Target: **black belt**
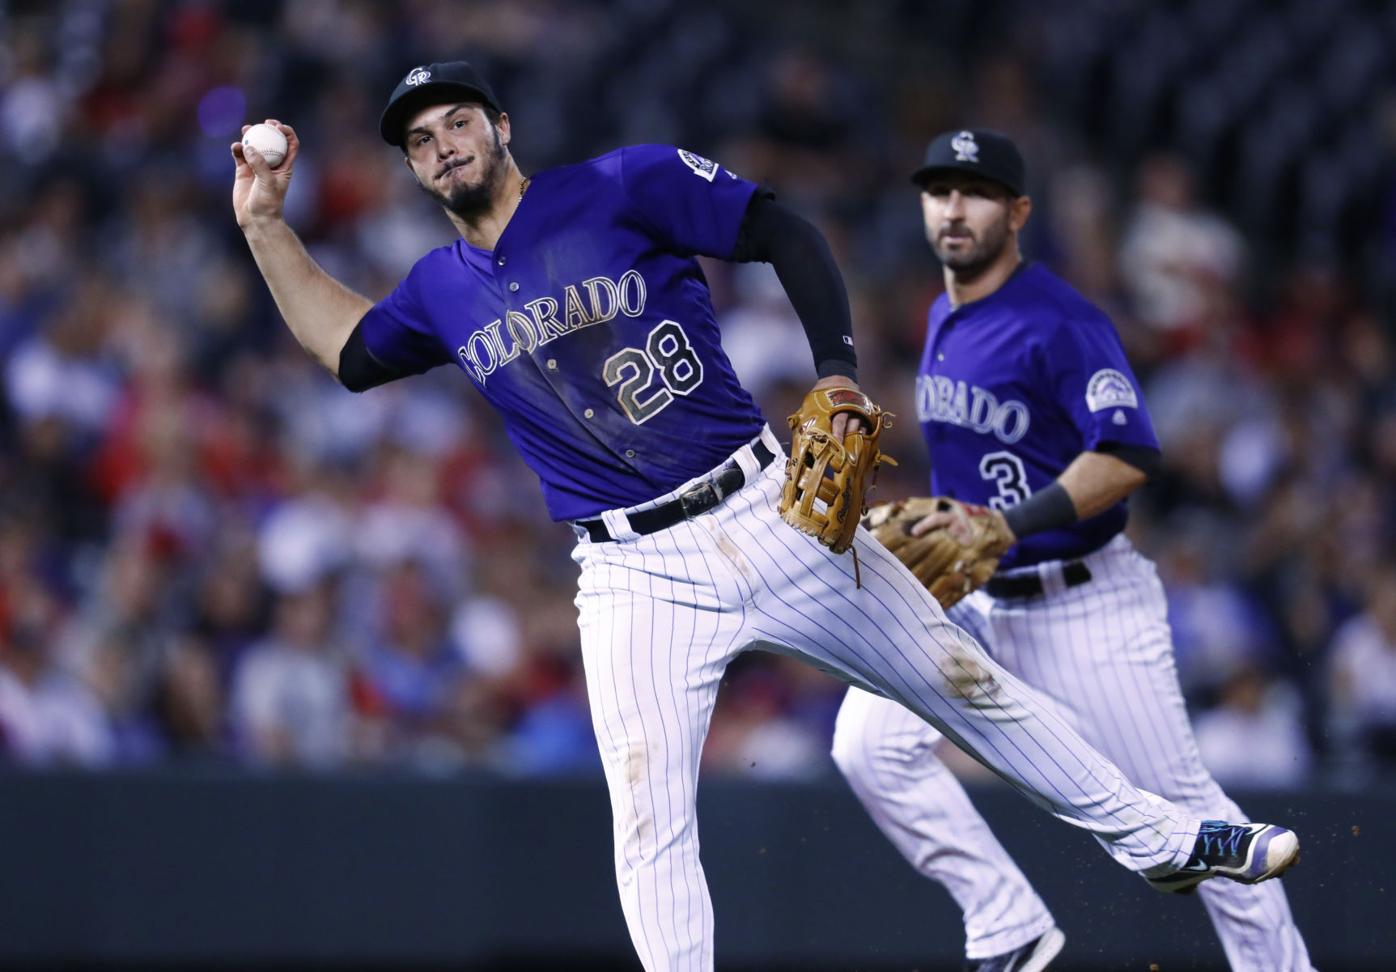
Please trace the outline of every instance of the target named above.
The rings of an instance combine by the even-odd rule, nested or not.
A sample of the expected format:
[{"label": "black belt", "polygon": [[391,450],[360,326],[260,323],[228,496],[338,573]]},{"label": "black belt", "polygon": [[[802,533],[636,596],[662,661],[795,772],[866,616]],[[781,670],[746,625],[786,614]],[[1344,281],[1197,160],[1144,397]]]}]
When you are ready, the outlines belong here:
[{"label": "black belt", "polygon": [[[673,500],[647,510],[626,514],[631,530],[638,535],[647,535],[670,527],[715,508],[728,496],[740,489],[746,484],[746,475],[736,460],[730,460],[707,480],[689,489]],[[573,525],[586,531],[593,542],[605,542],[615,540],[601,517],[585,520],[573,521]],[[765,469],[776,456],[762,441],[758,440],[751,447],[759,469]]]},{"label": "black belt", "polygon": [[[996,598],[1018,598],[1038,596],[1044,593],[1044,586],[1041,576],[1037,573],[1026,573],[1019,575],[992,577],[985,586],[986,592]],[[1085,584],[1092,579],[1091,572],[1085,563],[1079,560],[1066,563],[1062,569],[1062,576],[1065,586],[1069,588]]]}]

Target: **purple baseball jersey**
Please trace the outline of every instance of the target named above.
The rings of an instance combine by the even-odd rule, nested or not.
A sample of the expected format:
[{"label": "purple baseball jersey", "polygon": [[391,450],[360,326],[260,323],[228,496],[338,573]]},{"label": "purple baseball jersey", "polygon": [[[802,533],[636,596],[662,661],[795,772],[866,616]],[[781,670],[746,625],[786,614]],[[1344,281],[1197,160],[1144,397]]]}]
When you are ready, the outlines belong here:
[{"label": "purple baseball jersey", "polygon": [[[988,297],[952,309],[945,294],[931,305],[926,343],[917,379],[917,411],[932,462],[931,493],[1002,509],[1022,501],[1057,478],[1078,454],[1112,443],[1158,450],[1159,445],[1137,383],[1109,318],[1063,281],[1040,264],[1027,264]],[[1030,535],[1009,551],[1000,565],[1005,569],[1053,559],[1076,557],[1100,548],[1126,526],[1128,506],[1123,501],[1104,512],[1066,528]]]},{"label": "purple baseball jersey", "polygon": [[512,442],[539,477],[550,513],[556,521],[589,517],[608,509],[638,505],[710,470],[760,433],[764,420],[722,351],[709,291],[694,254],[730,258],[748,203],[757,187],[703,157],[669,146],[628,147],[580,164],[538,172],[492,252],[459,241],[426,254],[390,295],[360,322],[368,351],[386,365],[413,374],[453,361],[500,413]]}]

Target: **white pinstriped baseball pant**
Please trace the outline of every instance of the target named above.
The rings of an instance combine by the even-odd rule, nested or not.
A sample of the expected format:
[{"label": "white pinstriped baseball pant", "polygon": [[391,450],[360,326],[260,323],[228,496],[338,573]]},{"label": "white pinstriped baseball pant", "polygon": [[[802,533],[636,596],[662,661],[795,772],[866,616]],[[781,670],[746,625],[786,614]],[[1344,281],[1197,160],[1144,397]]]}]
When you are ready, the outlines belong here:
[{"label": "white pinstriped baseball pant", "polygon": [[[653,534],[610,542],[579,541],[573,556],[582,568],[577,604],[589,699],[612,806],[616,871],[624,915],[636,950],[649,972],[709,972],[713,967],[713,912],[699,856],[695,801],[699,759],[723,672],[737,653],[757,648],[794,656],[849,682],[903,703],[1045,810],[1097,837],[1118,862],[1138,872],[1165,873],[1185,863],[1201,821],[1131,784],[1030,689],[988,657],[979,645],[951,622],[911,574],[863,530],[855,540],[861,561],[862,588],[855,587],[851,555],[839,556],[782,522],[774,510],[782,482],[783,453],[768,429],[762,434],[778,458],[759,474],[748,445],[735,457],[748,473],[748,484],[710,512]],[[612,512],[604,517],[614,536],[627,537],[626,517]]]},{"label": "white pinstriped baseball pant", "polygon": [[[980,641],[1003,666],[1049,697],[1053,709],[1138,783],[1206,819],[1247,820],[1204,768],[1193,737],[1175,670],[1165,594],[1154,567],[1122,535],[1084,559],[1092,575],[1090,583],[1070,589],[1060,582],[1060,563],[1041,566],[1047,593],[1036,598],[995,600],[981,591],[950,611],[951,617]],[[964,912],[968,957],[982,958],[1009,951],[1033,940],[1053,924],[1052,916],[933,751],[940,733],[896,704],[851,688],[839,713],[834,742],[834,759],[877,824],[919,872],[945,885]],[[1252,886],[1212,879],[1198,889],[1235,972],[1307,972],[1312,966],[1279,880]]]}]

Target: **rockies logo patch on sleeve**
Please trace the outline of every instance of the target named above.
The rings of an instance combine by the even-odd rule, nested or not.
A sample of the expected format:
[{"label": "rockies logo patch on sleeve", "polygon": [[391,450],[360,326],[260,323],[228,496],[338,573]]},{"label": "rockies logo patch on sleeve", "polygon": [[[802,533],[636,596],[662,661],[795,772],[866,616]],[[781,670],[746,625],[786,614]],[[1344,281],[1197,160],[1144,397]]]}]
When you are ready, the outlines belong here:
[{"label": "rockies logo patch on sleeve", "polygon": [[1108,368],[1097,371],[1089,380],[1086,392],[1086,402],[1091,412],[1098,412],[1109,408],[1122,407],[1138,408],[1138,400],[1134,387],[1126,376],[1118,370]]},{"label": "rockies logo patch on sleeve", "polygon": [[694,173],[710,182],[714,179],[718,171],[718,165],[713,161],[683,149],[677,149],[680,158]]}]

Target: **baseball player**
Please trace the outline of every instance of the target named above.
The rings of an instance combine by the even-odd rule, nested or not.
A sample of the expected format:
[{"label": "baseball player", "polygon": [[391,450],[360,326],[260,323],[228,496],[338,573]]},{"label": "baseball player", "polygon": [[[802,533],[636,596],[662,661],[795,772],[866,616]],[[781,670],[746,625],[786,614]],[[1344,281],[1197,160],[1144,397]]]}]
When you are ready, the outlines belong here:
[{"label": "baseball player", "polygon": [[[1017,237],[1031,211],[1020,153],[1004,135],[977,130],[944,133],[932,141],[917,173],[927,239],[942,264],[946,291],[932,306],[916,385],[918,414],[932,460],[931,493],[981,505],[1014,542],[985,588],[951,610],[951,618],[976,634],[1000,664],[1051,699],[1064,719],[1141,785],[1204,818],[1206,840],[1233,841],[1239,830],[1216,821],[1246,819],[1202,766],[1176,676],[1164,593],[1155,569],[1125,538],[1126,498],[1158,468],[1160,450],[1142,396],[1109,318],[1046,268],[1021,259]],[[933,752],[938,731],[886,700],[855,688],[848,693],[837,719],[833,757],[878,825],[920,872],[944,884],[964,912],[970,969],[1022,972],[1044,968],[1064,942],[1050,914]],[[1270,972],[1311,968],[1281,886],[1209,881],[1200,890],[1233,969]],[[1190,889],[1185,875],[1154,882],[1164,890]],[[931,514],[911,529],[914,534],[946,522],[943,514]]]},{"label": "baseball player", "polygon": [[1201,843],[1202,821],[1135,787],[1056,715],[1038,713],[1038,697],[946,618],[922,585],[863,530],[853,537],[856,560],[785,524],[774,509],[785,485],[781,447],[736,379],[720,345],[709,294],[694,254],[773,263],[808,332],[821,388],[835,388],[843,401],[859,399],[847,297],[827,246],[815,229],[758,188],[702,156],[667,146],[638,146],[524,177],[509,152],[511,124],[486,82],[464,61],[416,67],[397,85],[380,120],[380,133],[460,232],[461,240],[426,254],[387,298],[375,304],[338,283],[313,262],[281,214],[299,143],[287,125],[288,157],[274,170],[258,152],[235,143],[234,209],[251,251],[286,322],[303,347],[355,391],[450,363],[496,408],[515,446],[540,479],[550,515],[571,526],[581,571],[577,604],[590,705],[613,809],[615,862],[622,904],[632,941],[646,970],[711,970],[714,917],[698,853],[694,792],[700,751],[724,669],[735,655],[753,647],[788,654],[910,707],[1057,817],[1093,833],[1123,865],[1157,880],[1183,872],[1258,881],[1285,870],[1299,850],[1291,831],[1263,824],[1228,849]]}]

